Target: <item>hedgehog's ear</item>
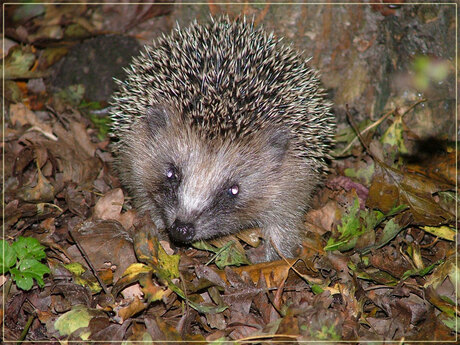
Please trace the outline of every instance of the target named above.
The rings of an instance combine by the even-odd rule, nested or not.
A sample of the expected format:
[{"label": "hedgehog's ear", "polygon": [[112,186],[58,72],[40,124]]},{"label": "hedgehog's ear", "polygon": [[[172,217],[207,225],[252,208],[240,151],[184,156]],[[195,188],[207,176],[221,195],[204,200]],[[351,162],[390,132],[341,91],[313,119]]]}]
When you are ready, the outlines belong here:
[{"label": "hedgehog's ear", "polygon": [[148,127],[152,133],[156,133],[158,130],[167,126],[169,122],[169,118],[170,114],[169,110],[164,107],[160,106],[149,106],[146,110],[145,116],[143,118]]},{"label": "hedgehog's ear", "polygon": [[270,148],[273,153],[275,160],[281,161],[284,157],[289,148],[290,136],[288,132],[284,130],[276,129],[272,129],[269,133],[268,143]]}]

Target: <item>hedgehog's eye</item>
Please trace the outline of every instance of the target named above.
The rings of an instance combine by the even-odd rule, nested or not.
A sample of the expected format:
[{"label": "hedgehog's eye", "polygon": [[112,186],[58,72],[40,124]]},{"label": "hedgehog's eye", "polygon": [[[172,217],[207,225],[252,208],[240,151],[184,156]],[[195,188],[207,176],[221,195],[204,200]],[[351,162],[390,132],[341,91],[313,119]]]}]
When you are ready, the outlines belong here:
[{"label": "hedgehog's eye", "polygon": [[179,179],[178,171],[177,170],[174,166],[170,166],[166,171],[166,178],[170,181],[178,181]]},{"label": "hedgehog's eye", "polygon": [[235,184],[233,185],[229,188],[228,188],[227,192],[230,197],[236,197],[239,193],[239,188],[238,184]]}]

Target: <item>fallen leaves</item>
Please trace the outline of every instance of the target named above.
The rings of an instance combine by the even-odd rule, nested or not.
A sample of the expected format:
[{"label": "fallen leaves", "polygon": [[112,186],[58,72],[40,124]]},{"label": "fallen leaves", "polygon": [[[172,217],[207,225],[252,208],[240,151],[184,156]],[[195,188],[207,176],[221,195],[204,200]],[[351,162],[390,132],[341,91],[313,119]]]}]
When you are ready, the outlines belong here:
[{"label": "fallen leaves", "polygon": [[[71,120],[65,127],[57,122],[41,126],[40,119],[21,107],[16,107],[23,115],[17,117],[15,136],[21,140],[7,143],[15,163],[8,175],[11,182],[7,186],[6,224],[9,230],[34,233],[28,229],[39,219],[43,234],[34,234],[53,248],[54,258],[48,260],[52,273],[42,294],[49,299],[46,305],[36,291],[29,297],[42,307],[39,314],[45,331],[62,339],[126,339],[203,340],[236,339],[249,342],[269,339],[274,341],[331,340],[385,337],[390,333],[395,337],[420,337],[413,326],[423,325],[436,331],[436,338],[447,337],[458,312],[454,305],[457,267],[452,259],[452,251],[445,240],[452,241],[455,235],[450,199],[437,196],[450,191],[451,185],[443,179],[428,179],[420,168],[409,171],[375,163],[371,180],[361,173],[362,180],[345,177],[332,178],[327,184],[330,189],[317,201],[321,205],[307,216],[310,236],[305,239],[301,258],[251,265],[245,254],[248,246],[257,247],[261,235],[250,229],[240,236],[207,243],[196,243],[195,249],[175,254],[148,217],[141,217],[133,210],[126,210],[129,203],[124,193],[108,175],[103,161],[105,145],[96,145],[86,125]],[[18,295],[10,301],[7,311],[20,310],[21,300]],[[434,322],[426,315],[434,315],[433,306],[443,312]],[[33,123],[43,129],[33,133],[23,131]],[[16,319],[8,317],[5,321],[9,328]],[[428,303],[420,297],[427,292]],[[134,322],[140,317],[144,323]],[[394,138],[396,146],[402,144]]]},{"label": "fallen leaves", "polygon": [[369,197],[367,200],[367,206],[371,208],[376,208],[386,212],[396,205],[405,205],[409,206],[412,216],[417,224],[421,224],[435,226],[452,223],[456,216],[443,209],[434,199],[433,194],[448,189],[452,188],[452,186],[429,179],[419,175],[409,173],[405,173],[390,167],[386,166],[376,170],[369,191]]},{"label": "fallen leaves", "polygon": [[[132,210],[125,210],[127,199],[121,188],[107,187],[112,180],[104,177],[103,162],[95,158],[100,147],[94,144],[83,123],[71,122],[67,127],[59,124],[41,126],[56,136],[58,145],[42,130],[15,149],[17,159],[11,173],[19,188],[15,199],[9,196],[7,225],[27,228],[40,213],[43,228],[52,231],[43,240],[49,241],[53,233],[63,240],[77,243],[56,247],[71,262],[64,265],[52,260],[52,275],[66,277],[67,282],[52,281],[50,308],[56,315],[40,311],[40,317],[48,332],[62,338],[87,340],[108,339],[187,339],[192,329],[202,329],[208,340],[235,339],[254,341],[271,339],[275,341],[330,340],[383,337],[387,335],[417,337],[413,325],[443,326],[436,336],[443,337],[455,321],[456,309],[435,290],[442,286],[451,298],[454,285],[445,285],[446,277],[453,282],[457,268],[452,259],[444,261],[446,251],[439,241],[428,244],[423,239],[431,234],[452,241],[455,235],[450,212],[440,208],[435,194],[451,187],[443,180],[429,180],[418,170],[417,174],[377,164],[368,186],[350,178],[340,177],[327,181],[332,192],[322,196],[323,207],[313,210],[308,217],[310,231],[301,260],[290,259],[267,263],[249,264],[244,245],[258,246],[260,235],[252,230],[242,234],[243,246],[236,237],[208,243],[197,243],[191,257],[173,254],[173,250],[158,238],[160,234],[148,217],[141,218]],[[26,127],[39,119],[29,114],[16,122],[17,126]],[[53,224],[60,218],[67,223],[71,238]],[[433,314],[432,305],[444,312],[434,324],[427,316]],[[417,242],[398,236],[407,227]],[[103,191],[92,194],[92,183],[96,178]],[[438,247],[439,253],[427,261],[426,251]],[[428,291],[429,303],[420,299],[421,288]],[[140,316],[145,324],[132,323]],[[357,255],[338,255],[337,250]],[[13,302],[9,308],[18,308]],[[196,340],[205,341],[197,335]]]}]

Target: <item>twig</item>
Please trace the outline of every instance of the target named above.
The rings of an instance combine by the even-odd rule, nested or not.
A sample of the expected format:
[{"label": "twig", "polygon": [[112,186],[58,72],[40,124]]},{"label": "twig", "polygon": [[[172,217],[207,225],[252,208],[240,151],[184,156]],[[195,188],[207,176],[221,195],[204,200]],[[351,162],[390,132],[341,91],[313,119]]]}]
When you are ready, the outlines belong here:
[{"label": "twig", "polygon": [[428,100],[424,98],[420,100],[411,105],[401,116],[402,117],[412,110],[416,106],[419,104],[427,101]]},{"label": "twig", "polygon": [[[381,123],[392,114],[393,114],[395,110],[390,110],[375,122],[371,124],[360,132],[361,134],[362,135],[366,133],[372,129],[373,128],[377,126]],[[349,150],[358,139],[358,135],[341,151],[340,155],[342,155]],[[348,107],[347,108],[347,117],[350,118],[348,115],[349,114]],[[358,133],[357,129],[352,128],[354,129],[356,133]]]},{"label": "twig", "polygon": [[[358,134],[363,135],[375,127],[379,125],[392,114],[396,112],[397,108],[391,110],[386,113],[375,122],[371,124],[360,132],[359,131],[351,119],[351,115],[349,114],[348,105],[347,107],[347,117],[352,125],[353,128],[357,134],[357,138],[356,136],[341,152],[340,155],[342,155],[349,150],[352,145],[358,140],[359,136],[360,135]],[[402,117],[412,110],[412,109],[419,104],[428,101],[425,99],[421,99],[416,102],[409,107],[401,116]]]},{"label": "twig", "polygon": [[[290,269],[291,269],[296,273],[310,285],[312,283],[316,284],[320,284],[324,282],[323,280],[316,278],[309,276],[311,275],[303,274],[297,270],[294,266],[297,262],[301,261],[307,266],[304,260],[300,258],[298,258],[291,263],[286,257],[281,254],[279,250],[274,244],[272,240],[271,239],[271,243],[278,255],[288,264],[289,268]],[[307,278],[308,275],[308,280]]]},{"label": "twig", "polygon": [[101,286],[105,293],[108,295],[110,294],[107,287],[103,281],[99,276],[96,270],[93,266],[86,253],[84,249],[76,239],[73,234],[72,231],[74,230],[70,230],[69,233],[73,241],[74,241],[86,262],[89,266],[91,270]]},{"label": "twig", "polygon": [[[362,135],[363,132],[360,132],[359,129],[353,120],[349,110],[348,105],[346,105],[346,114],[349,121],[359,140],[365,149],[368,154],[381,165],[384,165],[384,162],[382,161],[372,153],[369,147],[366,143]],[[392,110],[390,113],[394,112]]]},{"label": "twig", "polygon": [[31,325],[35,318],[35,315],[33,314],[31,314],[28,319],[26,324],[22,332],[16,345],[21,345],[24,340],[28,332]]},{"label": "twig", "polygon": [[46,110],[53,114],[63,126],[64,128],[68,129],[68,125],[67,125],[62,117],[54,108],[49,105],[47,105],[46,108]]}]

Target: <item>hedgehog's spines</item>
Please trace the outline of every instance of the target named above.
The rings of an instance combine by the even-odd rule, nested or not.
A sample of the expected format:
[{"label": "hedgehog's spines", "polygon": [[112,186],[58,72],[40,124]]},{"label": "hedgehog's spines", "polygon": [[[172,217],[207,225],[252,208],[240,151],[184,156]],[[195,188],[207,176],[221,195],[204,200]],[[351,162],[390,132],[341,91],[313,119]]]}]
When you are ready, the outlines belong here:
[{"label": "hedgehog's spines", "polygon": [[324,159],[330,146],[334,126],[329,103],[324,100],[325,91],[319,87],[319,74],[308,66],[309,59],[301,59],[290,45],[286,45],[272,33],[267,34],[260,28],[254,28],[254,17],[250,22],[244,17],[233,22],[226,16],[219,19],[211,18],[209,25],[201,25],[195,20],[189,27],[182,29],[178,24],[170,36],[161,36],[153,45],[147,47],[126,71],[128,76],[125,82],[117,81],[121,90],[116,94],[112,103],[114,109],[112,115],[114,132],[122,133],[129,131],[138,116],[143,116],[147,106],[164,103],[174,104],[179,113],[187,112],[192,125],[209,137],[227,137],[231,140],[241,136],[251,135],[254,131],[274,123],[283,123],[291,130],[296,154],[307,159],[314,159],[321,171],[325,166]]}]

